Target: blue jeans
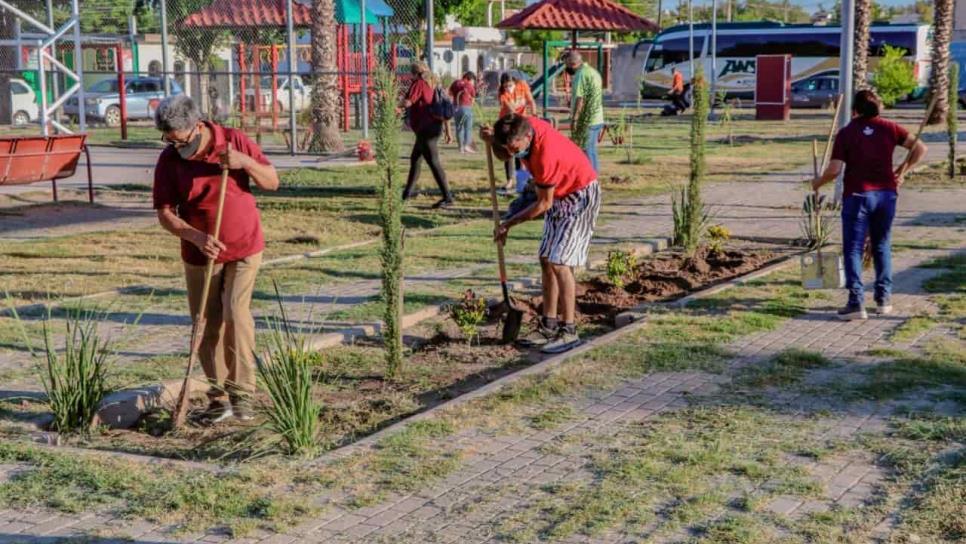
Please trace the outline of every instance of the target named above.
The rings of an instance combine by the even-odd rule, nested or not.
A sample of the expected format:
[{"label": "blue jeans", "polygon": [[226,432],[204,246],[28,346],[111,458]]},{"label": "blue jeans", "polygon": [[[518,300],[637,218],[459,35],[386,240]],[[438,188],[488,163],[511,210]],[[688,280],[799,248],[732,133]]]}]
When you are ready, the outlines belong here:
[{"label": "blue jeans", "polygon": [[598,141],[599,138],[604,126],[603,124],[589,126],[587,140],[585,147],[585,152],[591,163],[595,171],[599,174]]},{"label": "blue jeans", "polygon": [[866,234],[870,235],[875,273],[874,297],[877,302],[885,302],[890,299],[892,286],[891,253],[891,228],[896,212],[897,192],[890,190],[879,190],[853,194],[845,198],[842,205],[843,248],[846,280],[846,287],[849,292],[849,305],[863,305],[864,295],[862,279],[862,257]]},{"label": "blue jeans", "polygon": [[473,121],[473,111],[471,106],[462,106],[457,109],[455,116],[456,137],[459,148],[462,149],[472,144]]}]

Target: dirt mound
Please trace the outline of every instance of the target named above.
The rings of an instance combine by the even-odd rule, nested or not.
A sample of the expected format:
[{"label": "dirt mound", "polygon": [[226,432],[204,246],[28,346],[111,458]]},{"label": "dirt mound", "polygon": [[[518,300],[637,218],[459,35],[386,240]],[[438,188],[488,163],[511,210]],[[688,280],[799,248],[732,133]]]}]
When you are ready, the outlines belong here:
[{"label": "dirt mound", "polygon": [[599,277],[579,283],[577,289],[579,318],[585,321],[609,320],[618,313],[644,302],[670,300],[741,275],[759,268],[775,256],[770,252],[731,250],[714,253],[704,250],[690,258],[679,252],[666,252],[641,262],[625,280],[625,284],[622,289]]}]

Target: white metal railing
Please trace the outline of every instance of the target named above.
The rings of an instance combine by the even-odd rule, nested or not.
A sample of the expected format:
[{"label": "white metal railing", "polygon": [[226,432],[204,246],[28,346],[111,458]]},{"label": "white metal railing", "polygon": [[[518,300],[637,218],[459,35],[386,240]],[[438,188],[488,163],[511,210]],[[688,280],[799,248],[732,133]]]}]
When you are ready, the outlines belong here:
[{"label": "white metal railing", "polygon": [[[6,9],[23,21],[35,27],[46,36],[36,42],[37,69],[40,94],[38,101],[41,131],[42,135],[49,136],[51,125],[60,132],[69,134],[73,132],[56,120],[52,114],[73,96],[77,95],[79,124],[81,132],[86,132],[86,121],[85,100],[83,84],[83,61],[79,20],[79,0],[71,0],[71,16],[66,23],[59,28],[55,28],[38,20],[5,0],[0,0],[0,9]],[[47,86],[47,67],[48,62],[54,70],[58,70],[68,77],[74,80],[74,84],[66,90],[52,103],[48,103]],[[73,32],[75,67],[73,71],[56,58],[56,42],[72,30]],[[18,47],[22,43],[18,38],[17,43]],[[19,49],[16,57],[21,58]]]}]

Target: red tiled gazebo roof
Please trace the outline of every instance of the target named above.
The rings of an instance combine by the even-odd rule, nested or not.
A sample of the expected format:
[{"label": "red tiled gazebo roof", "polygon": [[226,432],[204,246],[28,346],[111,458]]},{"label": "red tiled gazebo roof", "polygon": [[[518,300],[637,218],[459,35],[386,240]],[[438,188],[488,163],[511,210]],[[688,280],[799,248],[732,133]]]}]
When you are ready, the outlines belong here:
[{"label": "red tiled gazebo roof", "polygon": [[657,31],[661,28],[652,21],[636,14],[627,8],[610,0],[545,0],[528,7],[500,22],[497,26],[503,29],[522,29],[625,32],[638,31]]},{"label": "red tiled gazebo roof", "polygon": [[[235,28],[258,27],[284,27],[286,23],[286,0],[215,0],[212,4],[205,8],[189,15],[179,22],[191,27],[226,27]],[[302,27],[309,26],[311,19],[310,8],[306,5],[293,1],[293,22],[295,26]]]}]

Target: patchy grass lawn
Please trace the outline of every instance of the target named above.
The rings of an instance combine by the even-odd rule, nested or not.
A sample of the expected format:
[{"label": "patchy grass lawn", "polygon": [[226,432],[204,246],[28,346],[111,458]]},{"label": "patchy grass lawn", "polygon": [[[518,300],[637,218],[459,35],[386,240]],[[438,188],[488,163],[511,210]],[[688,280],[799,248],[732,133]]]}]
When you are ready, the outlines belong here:
[{"label": "patchy grass lawn", "polygon": [[[884,402],[917,390],[943,392],[944,413],[896,412],[886,430],[835,438],[829,434],[841,415],[834,411],[799,412],[771,402],[768,391],[811,386],[809,374],[855,370],[808,352],[782,352],[759,372],[737,376],[741,387],[692,398],[687,407],[670,409],[644,423],[565,435],[543,446],[542,453],[582,459],[572,478],[539,488],[516,483],[486,491],[494,500],[506,495],[524,499],[511,513],[493,521],[493,530],[512,541],[555,541],[571,535],[603,535],[617,531],[641,537],[687,534],[696,542],[830,542],[864,538],[886,513],[896,513],[898,535],[917,535],[925,541],[954,542],[962,538],[963,525],[956,515],[962,508],[962,412],[966,406],[966,362],[949,347],[939,346],[925,359],[870,367],[863,380],[834,379],[841,387],[809,390],[819,399],[835,399],[843,408],[875,388]],[[499,436],[527,429],[550,431],[586,418],[570,402],[627,380],[660,371],[702,370],[716,373],[727,372],[728,343],[747,334],[774,329],[812,306],[827,304],[827,297],[801,289],[794,273],[786,272],[723,292],[684,312],[654,312],[643,327],[547,372],[522,379],[496,393],[453,408],[382,439],[377,446],[330,463],[304,463],[273,456],[241,465],[215,479],[203,471],[120,465],[120,461],[68,455],[11,442],[0,448],[0,462],[22,464],[23,470],[0,485],[0,502],[6,506],[35,504],[69,512],[86,504],[101,504],[130,516],[170,521],[191,528],[226,526],[239,535],[254,527],[282,528],[315,512],[305,498],[294,504],[286,497],[308,497],[323,490],[338,491],[348,507],[374,505],[389,495],[423,489],[460,468],[468,453],[454,438],[472,429]],[[823,481],[808,467],[852,455],[870,457],[886,475],[865,507],[831,507],[792,518],[771,512],[770,501],[782,496],[828,504]],[[378,347],[333,350],[319,361],[320,381],[348,392],[381,371]],[[230,492],[234,500],[212,509],[204,498]],[[376,413],[376,405],[355,412],[359,418]],[[414,365],[411,383],[420,383],[419,373],[425,369]],[[956,415],[946,415],[952,401]]]},{"label": "patchy grass lawn", "polygon": [[[16,304],[63,298],[132,285],[171,288],[179,286],[181,271],[177,240],[156,225],[141,228],[64,236],[29,243],[0,242],[0,285],[6,286]],[[379,181],[374,167],[340,168],[301,168],[284,173],[281,191],[257,194],[267,240],[266,259],[337,246],[378,236],[376,185]],[[683,182],[687,174],[688,118],[664,118],[629,112],[635,135],[630,149],[640,164],[621,164],[627,152],[606,142],[601,148],[606,199],[617,200],[667,191],[671,183]],[[797,112],[793,121],[786,123],[752,121],[750,113],[738,112],[733,130],[738,142],[732,147],[714,135],[708,145],[708,168],[711,179],[752,179],[755,173],[784,171],[809,161],[810,138],[821,137],[829,113]],[[458,155],[453,145],[444,147],[443,158],[448,177],[462,207],[488,208],[489,202],[485,158],[482,154]],[[458,210],[438,213],[427,208],[438,196],[427,170],[418,184],[425,192],[408,207],[403,219],[409,233],[479,217]],[[113,198],[149,203],[149,187],[124,185],[101,189]],[[339,261],[321,281],[330,281],[357,264],[353,252],[339,253]],[[432,247],[408,245],[408,255],[418,263]],[[150,136],[151,143],[158,139],[152,127],[136,127],[132,139]],[[114,138],[112,130],[94,128],[91,138]],[[6,202],[3,213],[24,212],[15,202]],[[412,134],[403,134],[402,148],[408,149]],[[617,110],[608,109],[608,117],[616,120]],[[408,167],[408,156],[401,159],[404,173]],[[484,221],[478,225],[484,232],[489,230]],[[378,270],[367,263],[365,270]]]}]

